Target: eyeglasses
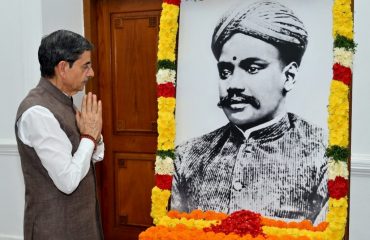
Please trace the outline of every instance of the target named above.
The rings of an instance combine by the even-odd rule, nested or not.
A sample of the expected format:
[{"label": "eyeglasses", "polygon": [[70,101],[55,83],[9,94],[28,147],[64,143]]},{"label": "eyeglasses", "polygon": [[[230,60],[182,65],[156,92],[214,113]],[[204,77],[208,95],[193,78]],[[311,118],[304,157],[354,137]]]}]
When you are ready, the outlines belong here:
[{"label": "eyeglasses", "polygon": [[82,69],[85,71],[87,71],[91,69],[92,69],[92,65],[91,62],[87,62],[89,63],[86,63],[82,65]]}]

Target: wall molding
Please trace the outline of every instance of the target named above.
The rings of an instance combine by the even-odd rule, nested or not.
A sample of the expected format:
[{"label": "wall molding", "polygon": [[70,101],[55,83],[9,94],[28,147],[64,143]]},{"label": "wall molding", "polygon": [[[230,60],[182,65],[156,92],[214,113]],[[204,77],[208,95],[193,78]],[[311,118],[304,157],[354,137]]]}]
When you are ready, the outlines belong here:
[{"label": "wall molding", "polygon": [[[16,142],[14,141],[16,140],[8,140],[0,139],[0,156],[17,156],[19,155]],[[1,236],[0,234],[0,238],[1,240]]]},{"label": "wall molding", "polygon": [[2,234],[0,232],[0,240],[23,240],[23,237],[21,236],[12,235],[8,235]]},{"label": "wall molding", "polygon": [[366,176],[370,177],[370,154],[358,154],[354,153],[351,157],[351,175],[354,176]]}]

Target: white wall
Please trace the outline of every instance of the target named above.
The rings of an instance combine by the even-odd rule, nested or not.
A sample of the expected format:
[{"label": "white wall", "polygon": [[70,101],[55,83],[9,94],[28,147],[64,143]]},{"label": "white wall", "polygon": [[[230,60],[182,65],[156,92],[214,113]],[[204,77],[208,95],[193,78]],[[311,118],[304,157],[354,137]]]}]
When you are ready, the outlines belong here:
[{"label": "white wall", "polygon": [[[0,0],[0,27],[2,34],[0,40],[0,76],[1,80],[0,95],[0,108],[2,113],[0,119],[0,230],[0,240],[23,239],[23,219],[24,197],[24,185],[20,162],[14,135],[14,124],[15,116],[18,105],[28,91],[38,83],[40,76],[37,55],[38,48],[42,36],[58,29],[68,29],[83,34],[83,17],[82,0]],[[81,94],[75,100],[80,101]]]},{"label": "white wall", "polygon": [[352,107],[352,114],[353,118],[352,129],[353,138],[352,143],[352,151],[355,153],[370,153],[369,145],[370,123],[370,113],[369,102],[370,104],[369,83],[370,76],[369,73],[369,65],[370,43],[369,45],[370,31],[368,25],[369,21],[370,7],[370,2],[366,0],[355,0],[355,40],[358,44],[357,50],[354,63],[354,72],[353,91],[354,93]]},{"label": "white wall", "polygon": [[[37,50],[42,36],[60,28],[68,29],[83,34],[83,27],[82,0],[0,0],[0,28],[3,34],[0,40],[0,76],[1,80],[0,95],[0,108],[2,113],[0,119],[0,240],[23,239],[22,234],[24,195],[24,187],[19,158],[16,148],[13,127],[16,110],[19,103],[29,89],[39,81],[39,69],[37,59]],[[370,16],[370,0],[355,0],[356,42],[359,44],[354,67],[352,132],[352,164],[350,234],[350,240],[370,240],[370,231],[368,225],[368,218],[370,214],[370,97],[368,93],[370,87],[370,81],[368,81],[368,56],[370,49],[368,40],[370,35],[367,25],[367,16]]]},{"label": "white wall", "polygon": [[1,0],[0,15],[0,28],[3,34],[0,40],[1,51],[0,58],[1,87],[0,90],[0,108],[2,112],[0,119],[0,174],[1,178],[0,185],[0,239],[20,239],[22,231],[24,196],[24,186],[18,153],[15,148],[14,127],[14,120],[18,104],[27,91],[38,81],[37,47],[39,43],[42,30],[41,25],[41,2],[36,0],[35,1],[21,0]]},{"label": "white wall", "polygon": [[370,123],[370,96],[369,92],[370,88],[369,73],[368,74],[370,47],[369,45],[370,33],[368,26],[370,11],[370,1],[366,0],[355,0],[355,40],[358,45],[354,63],[353,76],[354,76],[353,85],[352,110],[352,169],[350,205],[350,240],[366,240],[370,239],[369,219],[370,213]]},{"label": "white wall", "polygon": [[[56,30],[61,29],[69,30],[83,35],[84,31],[83,24],[83,0],[41,0],[42,4],[42,25],[43,35],[48,34]],[[80,92],[74,96],[73,95],[75,106],[80,107],[82,101],[83,93],[84,92]]]}]

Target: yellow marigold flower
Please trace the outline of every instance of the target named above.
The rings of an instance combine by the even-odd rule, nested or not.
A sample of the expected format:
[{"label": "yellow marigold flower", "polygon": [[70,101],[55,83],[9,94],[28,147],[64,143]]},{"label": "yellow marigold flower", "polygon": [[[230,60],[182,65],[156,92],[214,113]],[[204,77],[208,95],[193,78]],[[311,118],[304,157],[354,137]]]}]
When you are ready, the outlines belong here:
[{"label": "yellow marigold flower", "polygon": [[159,97],[157,101],[158,101],[158,111],[161,112],[168,112],[173,114],[175,110],[176,101],[175,98],[171,97]]},{"label": "yellow marigold flower", "polygon": [[159,98],[158,99],[158,118],[157,122],[158,128],[158,150],[169,150],[174,149],[175,131],[175,118],[174,114],[176,101],[175,102],[175,98],[171,98],[161,97]]},{"label": "yellow marigold flower", "polygon": [[272,227],[264,226],[262,227],[264,235],[265,234],[270,235],[280,236],[278,237],[285,236],[303,237],[305,236],[310,238],[311,239],[322,239],[324,238],[326,233],[324,232],[319,232],[311,231],[303,229],[291,228],[284,228]]},{"label": "yellow marigold flower", "polygon": [[329,211],[326,218],[326,221],[329,222],[329,225],[325,232],[327,239],[340,240],[343,238],[345,232],[345,228],[347,219],[347,215],[348,201],[347,197],[343,197],[345,198],[337,199],[329,198]]},{"label": "yellow marigold flower", "polygon": [[334,3],[333,10],[332,8],[333,14],[333,36],[340,35],[344,36],[350,39],[353,39],[353,20],[352,22],[353,17],[351,7],[351,1],[349,0],[335,0]]},{"label": "yellow marigold flower", "polygon": [[207,220],[200,220],[192,219],[180,218],[182,219],[175,218],[171,218],[167,216],[163,216],[165,217],[160,218],[157,225],[159,226],[174,227],[179,224],[181,224],[191,228],[203,229],[203,228],[211,226],[211,224],[218,224],[218,221],[214,220],[211,221]]},{"label": "yellow marigold flower", "polygon": [[332,208],[347,208],[348,206],[348,198],[346,197],[344,197],[339,199],[329,198],[329,207]]},{"label": "yellow marigold flower", "polygon": [[156,224],[160,219],[162,217],[166,216],[167,212],[167,203],[171,194],[172,193],[168,190],[162,190],[157,187],[154,187],[152,190],[152,201],[151,216],[153,219],[154,224]]},{"label": "yellow marigold flower", "polygon": [[158,53],[158,60],[164,60],[166,59],[171,61],[175,61],[176,57],[175,51],[178,26],[178,21],[179,7],[171,4],[163,3],[162,6],[163,9],[160,21],[160,30],[159,34]]},{"label": "yellow marigold flower", "polygon": [[331,86],[331,93],[329,99],[329,105],[328,109],[329,115],[328,119],[329,133],[329,145],[336,145],[344,147],[347,147],[349,142],[349,90],[348,86],[343,83],[339,81],[332,81]]}]

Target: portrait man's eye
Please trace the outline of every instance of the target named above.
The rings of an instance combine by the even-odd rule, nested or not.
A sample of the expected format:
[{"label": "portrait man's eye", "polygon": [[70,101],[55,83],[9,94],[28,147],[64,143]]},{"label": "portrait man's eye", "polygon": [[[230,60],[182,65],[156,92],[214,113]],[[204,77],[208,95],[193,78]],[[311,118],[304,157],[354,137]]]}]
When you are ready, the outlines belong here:
[{"label": "portrait man's eye", "polygon": [[243,68],[244,70],[250,74],[256,74],[262,69],[264,69],[260,66],[255,64],[251,64],[253,65],[250,65],[246,67]]},{"label": "portrait man's eye", "polygon": [[219,77],[223,80],[227,79],[231,75],[233,74],[234,69],[234,65],[233,65],[230,63],[221,62],[219,63],[218,64]]},{"label": "portrait man's eye", "polygon": [[268,67],[268,63],[259,59],[254,59],[254,58],[252,59],[245,59],[240,62],[239,67],[241,68],[250,74],[257,74],[259,71],[264,69]]}]

